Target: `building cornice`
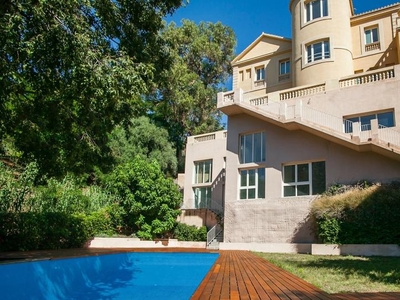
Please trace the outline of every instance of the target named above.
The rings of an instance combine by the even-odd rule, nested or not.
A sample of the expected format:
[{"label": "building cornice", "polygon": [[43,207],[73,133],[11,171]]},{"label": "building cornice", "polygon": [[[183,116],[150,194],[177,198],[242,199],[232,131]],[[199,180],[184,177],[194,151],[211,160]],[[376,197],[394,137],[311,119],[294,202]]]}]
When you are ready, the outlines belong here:
[{"label": "building cornice", "polygon": [[289,49],[278,51],[273,52],[266,54],[261,55],[256,57],[249,58],[249,59],[232,62],[232,67],[242,65],[240,64],[245,64],[249,62],[260,60],[264,60],[270,57],[271,57],[286,53],[290,53],[292,52],[292,48],[289,48]]}]

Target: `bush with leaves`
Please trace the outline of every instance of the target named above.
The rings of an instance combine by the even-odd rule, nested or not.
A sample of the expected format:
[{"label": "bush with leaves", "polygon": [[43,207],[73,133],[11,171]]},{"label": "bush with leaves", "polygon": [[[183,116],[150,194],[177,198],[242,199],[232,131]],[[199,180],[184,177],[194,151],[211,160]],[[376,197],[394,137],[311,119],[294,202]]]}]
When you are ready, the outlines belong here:
[{"label": "bush with leaves", "polygon": [[106,177],[106,184],[110,191],[120,199],[120,204],[124,208],[126,215],[126,224],[136,233],[138,237],[145,239],[151,239],[157,237],[162,237],[173,229],[176,222],[176,217],[180,214],[179,207],[181,203],[181,195],[178,188],[171,179],[165,178],[157,162],[149,162],[140,156],[136,156],[132,161],[117,167],[110,175]]},{"label": "bush with leaves", "polygon": [[400,183],[392,183],[384,185],[373,185],[363,189],[357,187],[346,192],[333,196],[324,196],[316,200],[313,204],[311,210],[317,236],[321,242],[326,243],[351,244],[400,244],[400,224],[398,221],[400,218]]},{"label": "bush with leaves", "polygon": [[14,251],[37,250],[51,249],[74,248],[82,247],[89,239],[93,235],[83,216],[52,212],[44,213],[22,212],[24,213],[0,213],[0,251]]},{"label": "bush with leaves", "polygon": [[182,223],[178,223],[174,230],[173,237],[179,240],[180,241],[206,241],[207,239],[207,227],[203,226],[199,228],[193,225],[189,225]]},{"label": "bush with leaves", "polygon": [[37,164],[33,162],[27,165],[27,166],[22,172],[18,172],[0,163],[0,212],[21,212],[24,206],[27,197],[31,195],[33,190],[34,185],[38,172],[38,168]]}]

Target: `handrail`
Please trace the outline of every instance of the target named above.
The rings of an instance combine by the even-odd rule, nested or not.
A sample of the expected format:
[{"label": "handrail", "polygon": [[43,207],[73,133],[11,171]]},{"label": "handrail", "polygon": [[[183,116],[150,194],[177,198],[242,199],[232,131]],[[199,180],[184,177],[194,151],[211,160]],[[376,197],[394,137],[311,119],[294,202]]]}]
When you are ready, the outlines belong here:
[{"label": "handrail", "polygon": [[210,245],[213,240],[217,237],[219,233],[221,233],[223,229],[221,223],[218,223],[210,229],[207,233],[207,246]]}]

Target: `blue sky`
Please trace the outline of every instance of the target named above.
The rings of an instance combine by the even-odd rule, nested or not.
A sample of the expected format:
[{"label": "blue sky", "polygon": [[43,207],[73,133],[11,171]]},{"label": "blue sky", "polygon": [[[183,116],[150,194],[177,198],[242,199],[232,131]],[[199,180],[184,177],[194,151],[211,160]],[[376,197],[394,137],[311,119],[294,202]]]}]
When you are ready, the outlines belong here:
[{"label": "blue sky", "polygon": [[[280,0],[276,1],[266,0],[249,0],[245,1],[229,0],[190,0],[190,3],[185,7],[180,8],[173,16],[167,19],[167,21],[173,21],[179,25],[182,19],[188,19],[198,23],[201,21],[214,22],[220,21],[225,25],[229,26],[234,30],[237,40],[236,55],[242,51],[250,44],[263,32],[291,38],[291,17],[289,9],[289,0]],[[397,0],[353,0],[356,14],[392,4],[397,2]]]}]

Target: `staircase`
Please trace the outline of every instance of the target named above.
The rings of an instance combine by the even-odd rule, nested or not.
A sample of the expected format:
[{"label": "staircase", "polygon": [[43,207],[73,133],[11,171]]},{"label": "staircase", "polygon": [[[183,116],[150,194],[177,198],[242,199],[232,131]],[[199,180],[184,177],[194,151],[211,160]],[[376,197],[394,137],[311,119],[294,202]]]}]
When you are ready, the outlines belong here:
[{"label": "staircase", "polygon": [[222,242],[223,242],[223,231],[222,220],[219,222],[213,227],[208,231],[207,236],[207,249],[211,249],[218,250],[219,248],[219,243]]},{"label": "staircase", "polygon": [[250,103],[244,102],[237,103],[235,104],[252,114],[256,113],[270,122],[290,130],[294,130],[301,129],[335,142],[340,141],[344,146],[361,152],[370,150],[390,157],[394,159],[400,160],[400,132],[392,128],[386,128],[378,124],[372,124],[373,120],[371,122],[372,130],[366,131],[362,131],[359,123],[352,123],[353,133],[344,133],[344,122],[342,117],[333,115],[310,107],[301,100],[298,100],[294,105],[290,105],[280,102],[267,102],[255,103],[250,100]]},{"label": "staircase", "polygon": [[[393,128],[386,128],[377,123],[373,124],[371,120],[371,130],[365,132],[359,123],[344,124],[343,116],[336,116],[324,111],[320,111],[308,105],[310,100],[313,95],[321,95],[326,93],[326,82],[320,85],[299,87],[270,93],[258,98],[250,98],[249,95],[245,95],[242,89],[237,89],[233,91],[219,94],[218,103],[218,108],[226,114],[234,113],[241,113],[245,112],[251,115],[255,115],[271,123],[289,130],[303,130],[326,139],[339,143],[347,147],[360,152],[367,151],[373,151],[400,161],[400,131]],[[381,81],[397,81],[400,73],[398,69],[396,74],[394,67],[389,67],[353,76],[339,79],[337,83],[340,88],[356,87],[360,88],[360,85]],[[352,133],[346,133],[343,126],[350,126],[354,129]],[[307,102],[299,98],[308,98]]]}]

